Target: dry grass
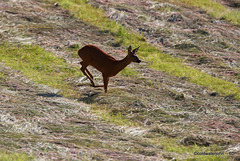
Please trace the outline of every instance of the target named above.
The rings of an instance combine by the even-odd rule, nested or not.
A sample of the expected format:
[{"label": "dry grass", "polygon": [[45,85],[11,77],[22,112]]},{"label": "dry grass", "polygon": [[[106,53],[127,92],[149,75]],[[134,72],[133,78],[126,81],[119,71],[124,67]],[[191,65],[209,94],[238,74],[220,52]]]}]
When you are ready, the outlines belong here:
[{"label": "dry grass", "polygon": [[184,5],[191,6],[203,9],[204,10],[213,17],[219,19],[224,19],[233,23],[234,24],[240,25],[240,13],[238,10],[234,10],[226,7],[219,3],[213,0],[171,0],[172,3],[178,3],[180,2],[184,4]]},{"label": "dry grass", "polygon": [[139,52],[139,56],[150,63],[149,67],[158,70],[167,72],[170,74],[181,77],[187,77],[192,82],[199,85],[207,87],[212,90],[219,92],[225,95],[233,95],[236,99],[240,100],[240,89],[234,84],[218,78],[209,75],[203,72],[183,64],[183,60],[176,58],[170,56],[162,53],[159,49],[147,43],[142,35],[133,33],[124,27],[114,21],[112,21],[106,17],[102,9],[100,9],[93,7],[85,1],[83,0],[72,1],[68,0],[59,0],[60,5],[65,8],[70,10],[74,15],[82,20],[100,28],[102,30],[106,30],[111,32],[115,37],[117,41],[122,42],[122,45],[126,45],[133,44],[137,46],[141,46],[141,50]]}]

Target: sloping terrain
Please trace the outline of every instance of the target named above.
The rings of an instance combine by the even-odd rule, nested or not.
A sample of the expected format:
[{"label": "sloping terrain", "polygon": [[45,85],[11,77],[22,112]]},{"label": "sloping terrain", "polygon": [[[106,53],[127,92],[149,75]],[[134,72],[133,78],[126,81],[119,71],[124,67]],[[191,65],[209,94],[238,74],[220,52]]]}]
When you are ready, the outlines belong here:
[{"label": "sloping terrain", "polygon": [[[27,75],[16,66],[8,63],[7,54],[14,50],[11,46],[27,44],[35,44],[64,60],[70,69],[74,68],[80,68],[80,60],[77,55],[77,50],[87,44],[94,44],[119,59],[125,56],[127,46],[123,46],[116,42],[114,35],[78,18],[70,11],[63,9],[61,5],[47,0],[2,0],[0,4],[0,30],[1,48],[10,48],[1,51],[0,78],[1,94],[0,101],[0,147],[3,152],[26,153],[37,159],[49,160],[171,160],[175,158],[182,160],[188,159],[205,160],[238,160],[240,153],[240,102],[231,95],[224,95],[208,88],[189,82],[188,78],[174,76],[167,73],[149,68],[149,62],[145,61],[140,64],[133,64],[117,76],[110,79],[109,91],[106,95],[101,87],[93,88],[85,77],[70,76],[63,79],[67,86],[72,89],[73,94],[66,93],[66,87],[47,85],[37,81],[36,76]],[[165,2],[157,1],[108,1],[97,0],[88,2],[93,6],[103,9],[108,17],[129,29],[134,33],[142,33],[147,42],[163,50],[164,54],[184,59],[184,64],[194,67],[211,75],[229,81],[239,87],[240,41],[240,30],[238,26],[226,21],[213,18],[200,9],[195,9],[177,4],[170,1]],[[215,156],[196,156],[193,152],[221,152],[225,155]],[[102,84],[101,73],[90,67],[90,71],[95,75],[97,84]],[[20,57],[16,62],[25,60]],[[47,74],[50,80],[53,75]],[[138,55],[141,55],[141,47]],[[30,64],[31,60],[25,62]],[[45,68],[45,73],[49,72]]]},{"label": "sloping terrain", "polygon": [[[85,104],[78,102],[75,100],[70,100],[59,95],[55,94],[54,90],[46,86],[33,84],[31,81],[24,77],[18,72],[6,67],[1,64],[1,71],[9,77],[1,78],[1,113],[0,117],[1,123],[1,148],[11,151],[24,152],[33,154],[40,159],[47,160],[73,159],[74,160],[91,158],[92,159],[101,160],[109,158],[113,158],[119,160],[140,160],[144,158],[148,160],[155,160],[162,157],[158,155],[157,156],[158,146],[152,146],[147,139],[141,138],[142,137],[136,138],[137,133],[144,133],[144,130],[136,129],[124,129],[124,127],[120,127],[100,121],[97,116],[89,112],[90,108]],[[134,154],[135,149],[140,152],[138,155]],[[155,156],[147,156],[153,154]]]},{"label": "sloping terrain", "polygon": [[131,1],[131,8],[128,1],[103,1],[99,0],[91,2],[96,6],[101,7],[105,10],[110,18],[126,26],[131,29],[144,34],[148,41],[149,42],[160,48],[165,52],[174,56],[185,59],[188,64],[206,72],[214,76],[220,77],[229,81],[235,82],[239,85],[239,61],[240,63],[239,54],[240,50],[239,46],[240,42],[239,38],[240,34],[239,27],[230,24],[225,21],[215,20],[200,9],[194,10],[191,8],[187,8],[178,6],[170,1]]}]

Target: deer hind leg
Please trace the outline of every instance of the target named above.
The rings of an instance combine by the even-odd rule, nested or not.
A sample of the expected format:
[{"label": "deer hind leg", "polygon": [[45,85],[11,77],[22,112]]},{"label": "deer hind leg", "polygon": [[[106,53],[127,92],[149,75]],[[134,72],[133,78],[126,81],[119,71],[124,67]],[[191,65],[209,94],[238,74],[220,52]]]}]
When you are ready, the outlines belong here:
[{"label": "deer hind leg", "polygon": [[[87,68],[88,65],[84,64],[84,62],[82,62],[80,63],[82,65],[81,70],[85,76],[87,76],[88,79],[90,80],[91,83],[92,83],[93,87],[95,87],[95,84],[93,80],[93,77],[92,74],[89,72]],[[87,73],[85,71],[87,71]],[[87,74],[87,73],[89,73]],[[88,74],[90,74],[88,75]]]},{"label": "deer hind leg", "polygon": [[103,76],[104,88],[106,94],[107,92],[107,88],[109,80],[109,77]]}]

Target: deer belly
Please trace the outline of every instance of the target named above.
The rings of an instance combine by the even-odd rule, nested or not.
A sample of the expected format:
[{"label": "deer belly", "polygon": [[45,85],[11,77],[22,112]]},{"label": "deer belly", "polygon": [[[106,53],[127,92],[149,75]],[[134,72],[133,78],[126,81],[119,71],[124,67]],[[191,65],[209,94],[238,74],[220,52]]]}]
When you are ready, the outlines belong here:
[{"label": "deer belly", "polygon": [[107,69],[104,64],[100,63],[96,63],[98,64],[92,64],[90,65],[99,71],[103,73],[107,70]]}]

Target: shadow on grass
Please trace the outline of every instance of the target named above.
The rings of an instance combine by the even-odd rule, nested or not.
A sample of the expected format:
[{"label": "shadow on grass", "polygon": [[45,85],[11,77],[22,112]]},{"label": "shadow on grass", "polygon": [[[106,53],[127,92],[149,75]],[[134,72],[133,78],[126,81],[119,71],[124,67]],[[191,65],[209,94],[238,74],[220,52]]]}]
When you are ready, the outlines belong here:
[{"label": "shadow on grass", "polygon": [[53,93],[39,93],[41,94],[37,94],[37,96],[48,97],[61,97],[63,96]]},{"label": "shadow on grass", "polygon": [[95,91],[93,92],[94,91],[83,94],[83,97],[78,99],[78,101],[81,101],[88,104],[96,103],[96,102],[95,98],[102,92],[97,92]]}]

